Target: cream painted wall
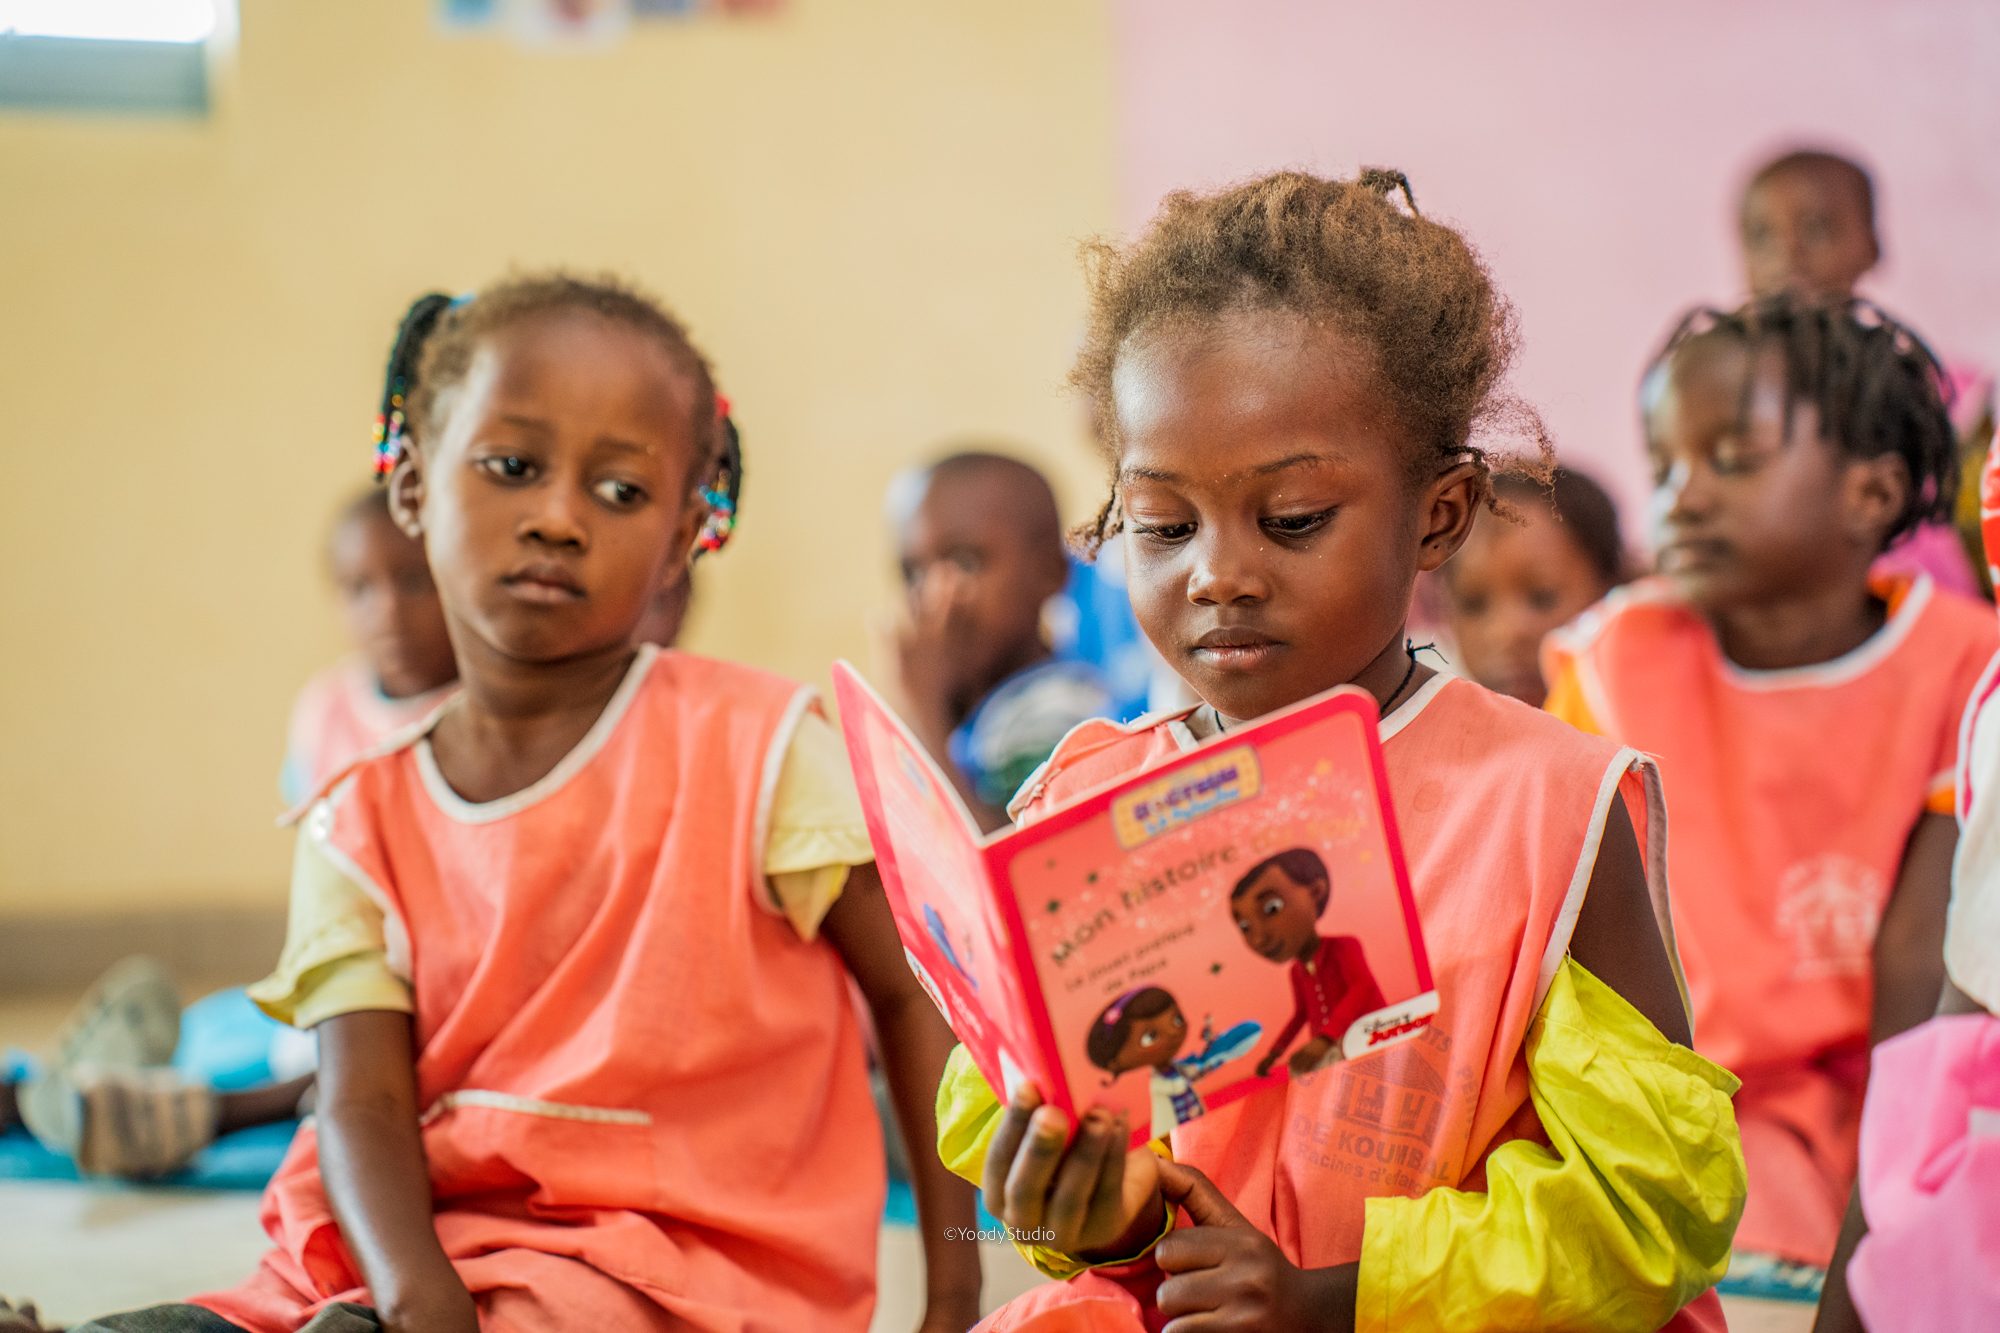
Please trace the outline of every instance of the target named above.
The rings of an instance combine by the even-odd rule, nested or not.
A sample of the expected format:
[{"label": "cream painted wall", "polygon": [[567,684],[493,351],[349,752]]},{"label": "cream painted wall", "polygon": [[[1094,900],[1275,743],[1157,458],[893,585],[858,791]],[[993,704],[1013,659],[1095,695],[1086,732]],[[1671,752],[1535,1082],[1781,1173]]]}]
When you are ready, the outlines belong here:
[{"label": "cream painted wall", "polygon": [[340,649],[318,556],[328,513],[367,473],[367,436],[388,336],[404,302],[422,288],[467,288],[516,265],[614,269],[637,277],[674,304],[716,362],[746,431],[749,489],[740,541],[703,575],[690,645],[817,679],[832,656],[866,653],[865,615],[889,600],[879,495],[892,472],[959,432],[1019,438],[1057,469],[1079,515],[1096,483],[1061,381],[1081,316],[1075,242],[1112,222],[1109,37],[1101,4],[1077,0],[794,0],[778,18],[647,26],[612,53],[523,52],[502,39],[440,35],[417,0],[244,0],[240,40],[206,121],[166,122],[0,115],[0,635],[0,915],[277,901],[289,842],[270,827],[285,711],[296,684]]}]

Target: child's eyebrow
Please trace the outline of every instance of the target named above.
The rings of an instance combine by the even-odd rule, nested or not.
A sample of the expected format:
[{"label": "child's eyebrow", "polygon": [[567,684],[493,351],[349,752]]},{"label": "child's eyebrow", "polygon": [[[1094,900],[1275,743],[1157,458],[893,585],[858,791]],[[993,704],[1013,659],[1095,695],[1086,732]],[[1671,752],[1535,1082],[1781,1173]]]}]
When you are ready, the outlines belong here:
[{"label": "child's eyebrow", "polygon": [[601,436],[594,443],[599,450],[622,454],[629,454],[650,457],[657,452],[655,448],[641,443],[612,436]]},{"label": "child's eyebrow", "polygon": [[1308,467],[1329,465],[1334,461],[1323,454],[1311,453],[1300,453],[1260,465],[1253,470],[1254,475],[1268,475],[1298,467]]},{"label": "child's eyebrow", "polygon": [[[1250,475],[1264,476],[1300,467],[1329,466],[1335,461],[1322,453],[1300,453],[1259,465],[1250,470]],[[1186,479],[1180,474],[1143,466],[1128,466],[1121,470],[1120,479],[1153,481],[1165,484],[1178,484]]]}]

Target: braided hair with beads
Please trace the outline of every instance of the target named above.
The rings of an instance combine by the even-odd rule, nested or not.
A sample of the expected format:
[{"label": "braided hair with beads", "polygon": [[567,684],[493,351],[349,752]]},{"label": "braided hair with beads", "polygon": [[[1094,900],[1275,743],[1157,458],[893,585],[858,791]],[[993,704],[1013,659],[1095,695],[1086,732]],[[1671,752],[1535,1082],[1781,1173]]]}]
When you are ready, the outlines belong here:
[{"label": "braided hair with beads", "polygon": [[378,481],[386,478],[394,469],[408,442],[408,405],[423,349],[445,311],[454,304],[454,297],[432,291],[416,299],[406,311],[398,327],[385,374],[381,402],[373,430],[374,473]]},{"label": "braided hair with beads", "polygon": [[[1936,356],[1916,333],[1871,302],[1857,298],[1827,301],[1785,293],[1760,298],[1730,312],[1701,307],[1683,316],[1642,381],[1642,407],[1650,401],[1675,354],[1693,342],[1720,339],[1742,343],[1755,361],[1770,350],[1783,357],[1784,431],[1789,436],[1798,404],[1815,408],[1820,433],[1841,452],[1858,460],[1897,455],[1907,467],[1910,483],[1907,501],[1884,537],[1885,546],[1923,524],[1951,520],[1960,479],[1959,441],[1949,415],[1949,382]],[[1740,412],[1748,419],[1756,376],[1745,376]]]}]

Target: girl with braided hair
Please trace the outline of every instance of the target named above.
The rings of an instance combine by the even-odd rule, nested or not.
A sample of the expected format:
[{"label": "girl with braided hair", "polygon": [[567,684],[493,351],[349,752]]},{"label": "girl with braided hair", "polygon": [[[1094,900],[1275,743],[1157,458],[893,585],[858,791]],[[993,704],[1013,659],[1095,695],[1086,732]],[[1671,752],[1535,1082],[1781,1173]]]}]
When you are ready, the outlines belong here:
[{"label": "girl with braided hair", "polygon": [[[458,664],[459,690],[444,707],[320,784],[299,825],[288,939],[277,972],[254,990],[266,1010],[318,1036],[321,1102],[267,1189],[263,1219],[273,1247],[242,1286],[86,1325],[90,1329],[273,1333],[383,1327],[393,1333],[668,1330],[861,1333],[870,1326],[886,1175],[849,978],[869,1004],[901,1125],[925,1140],[950,1034],[903,962],[842,746],[808,688],[752,669],[637,643],[643,624],[696,551],[720,550],[734,525],[744,463],[707,362],[678,321],[623,283],[555,274],[505,280],[438,314],[413,383],[384,417],[389,509],[407,534],[421,537]],[[914,1175],[930,1286],[923,1333],[958,1333],[977,1315],[973,1194],[936,1164]]]},{"label": "girl with braided hair", "polygon": [[1698,310],[1683,320],[1645,380],[1644,422],[1654,481],[1651,513],[1660,575],[1618,591],[1548,642],[1551,713],[1658,758],[1673,819],[1667,838],[1698,1048],[1743,1079],[1736,1105],[1751,1185],[1730,1282],[1761,1294],[1816,1295],[1854,1179],[1857,1126],[1872,1044],[1921,1021],[1936,1007],[1942,982],[1941,943],[1956,830],[1952,817],[1960,714],[1997,641],[1991,608],[1943,593],[1926,578],[1871,576],[1876,557],[1901,534],[1953,511],[1957,448],[1935,360],[1917,336],[1869,303],[1777,294],[1729,312]]},{"label": "girl with braided hair", "polygon": [[1030,1085],[989,1090],[961,1051],[940,1094],[940,1151],[1012,1228],[1040,1232],[1028,1258],[1062,1283],[1040,1287],[991,1316],[988,1330],[1718,1329],[1714,1295],[1743,1193],[1725,1073],[1691,1051],[1666,911],[1659,788],[1649,760],[1416,660],[1404,635],[1415,580],[1457,551],[1491,495],[1486,438],[1511,427],[1534,444],[1528,466],[1546,474],[1548,449],[1537,416],[1499,388],[1516,343],[1512,315],[1464,236],[1419,212],[1401,173],[1371,170],[1347,181],[1283,172],[1211,195],[1172,195],[1145,236],[1128,248],[1094,248],[1090,332],[1074,377],[1093,401],[1111,464],[1111,495],[1085,540],[1123,530],[1133,609],[1151,642],[1203,701],[1180,714],[1074,730],[1014,806],[1023,822],[1183,748],[1342,684],[1366,690],[1379,702],[1385,766],[1443,1009],[1423,1036],[1282,1082],[1179,1126],[1151,1152],[1125,1153],[1129,1127],[1101,1110],[1072,1125]]}]

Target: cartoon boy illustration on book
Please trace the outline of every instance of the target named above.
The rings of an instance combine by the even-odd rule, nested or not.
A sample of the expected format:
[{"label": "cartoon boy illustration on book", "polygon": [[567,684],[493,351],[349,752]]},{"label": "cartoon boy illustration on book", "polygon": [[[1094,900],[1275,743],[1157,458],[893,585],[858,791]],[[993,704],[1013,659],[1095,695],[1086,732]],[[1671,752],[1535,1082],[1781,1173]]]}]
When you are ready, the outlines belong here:
[{"label": "cartoon boy illustration on book", "polygon": [[1216,1036],[1205,1021],[1201,1035],[1203,1051],[1183,1059],[1176,1059],[1187,1040],[1187,1021],[1174,997],[1161,987],[1145,986],[1118,996],[1099,1016],[1086,1037],[1085,1052],[1091,1062],[1115,1078],[1136,1068],[1151,1068],[1152,1135],[1161,1138],[1178,1125],[1203,1114],[1206,1109],[1193,1083],[1253,1048],[1262,1026],[1245,1021]]},{"label": "cartoon boy illustration on book", "polygon": [[1248,947],[1273,963],[1289,963],[1296,1012],[1257,1064],[1257,1075],[1264,1076],[1301,1030],[1309,1025],[1312,1037],[1289,1058],[1293,1074],[1302,1075],[1341,1059],[1341,1040],[1354,1020],[1385,1005],[1383,994],[1368,965],[1358,937],[1319,935],[1318,922],[1330,899],[1330,877],[1322,858],[1309,848],[1294,848],[1266,858],[1242,877],[1231,892],[1231,911]]}]

